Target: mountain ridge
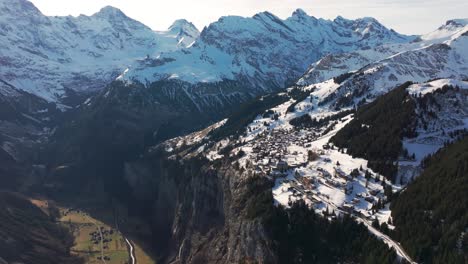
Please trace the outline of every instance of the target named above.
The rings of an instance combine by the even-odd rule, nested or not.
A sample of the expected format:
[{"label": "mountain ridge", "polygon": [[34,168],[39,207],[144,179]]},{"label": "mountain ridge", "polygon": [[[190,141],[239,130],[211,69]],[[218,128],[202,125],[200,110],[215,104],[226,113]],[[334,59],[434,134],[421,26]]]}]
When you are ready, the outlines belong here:
[{"label": "mountain ridge", "polygon": [[93,92],[101,89],[117,77],[130,64],[137,58],[143,58],[148,55],[156,55],[164,51],[179,49],[193,42],[193,39],[198,37],[197,29],[192,29],[191,35],[185,36],[185,43],[180,41],[180,36],[166,32],[156,32],[143,24],[127,16],[117,8],[111,7],[104,7],[98,12],[90,16],[81,15],[76,17],[70,16],[45,16],[31,2],[24,0],[13,0],[0,3],[2,14],[0,18],[0,59],[4,66],[0,71],[0,76],[19,89],[32,93],[52,102],[56,102],[66,97],[66,90],[70,89],[79,92]]},{"label": "mountain ridge", "polygon": [[[396,33],[386,28],[374,19],[341,20],[346,21],[340,23],[330,20],[319,19],[307,15],[304,10],[294,12],[292,16],[283,20],[269,12],[258,13],[252,17],[226,16],[211,24],[202,31],[200,38],[194,45],[186,50],[163,54],[161,58],[171,60],[170,62],[152,67],[148,67],[141,64],[130,68],[121,78],[130,81],[135,80],[145,84],[165,78],[176,78],[191,83],[220,81],[224,79],[235,79],[240,75],[259,83],[269,78],[280,87],[284,87],[288,78],[284,75],[292,75],[292,79],[300,76],[310,63],[318,59],[327,52],[348,51],[379,43],[394,42],[409,42],[413,38]],[[289,74],[281,74],[280,71],[285,71]]]}]

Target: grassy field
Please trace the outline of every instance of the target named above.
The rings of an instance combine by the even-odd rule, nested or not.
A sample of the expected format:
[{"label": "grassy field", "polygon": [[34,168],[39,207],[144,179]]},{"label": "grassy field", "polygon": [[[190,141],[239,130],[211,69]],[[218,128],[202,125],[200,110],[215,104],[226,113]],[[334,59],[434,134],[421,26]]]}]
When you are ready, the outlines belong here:
[{"label": "grassy field", "polygon": [[[72,209],[62,206],[57,206],[54,202],[43,199],[30,199],[30,201],[41,209],[45,213],[49,215],[54,211],[58,212],[54,215],[58,215],[57,220],[70,229],[74,237],[75,243],[71,250],[73,254],[75,254],[83,258],[86,264],[125,264],[129,263],[130,259],[126,242],[122,234],[111,226],[104,222],[113,222],[113,214],[109,213],[103,208],[93,210],[93,216],[84,211]],[[138,264],[154,264],[156,263],[151,256],[146,253],[141,246],[132,241],[135,249],[135,254]],[[125,219],[125,223],[132,229],[131,219]],[[103,255],[106,261],[101,260]],[[101,246],[101,233],[103,241]],[[97,218],[102,219],[102,221],[98,220]]]},{"label": "grassy field", "polygon": [[[60,208],[61,216],[60,221],[72,230],[75,238],[75,245],[72,249],[72,252],[85,258],[87,264],[104,263],[101,259],[102,255],[105,259],[105,263],[110,264],[126,264],[129,260],[128,250],[124,238],[120,233],[104,223],[92,217],[86,213],[78,210],[72,210],[64,208]],[[104,242],[101,244],[101,233]]]}]

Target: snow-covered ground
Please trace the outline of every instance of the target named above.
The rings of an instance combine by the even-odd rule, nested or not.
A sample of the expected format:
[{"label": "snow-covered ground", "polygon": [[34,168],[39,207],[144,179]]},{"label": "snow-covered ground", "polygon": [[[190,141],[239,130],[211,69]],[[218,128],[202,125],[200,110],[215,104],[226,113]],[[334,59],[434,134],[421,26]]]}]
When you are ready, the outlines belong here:
[{"label": "snow-covered ground", "polygon": [[49,101],[56,101],[65,95],[66,89],[71,89],[77,91],[94,91],[103,88],[136,61],[148,57],[157,57],[162,53],[185,48],[194,42],[199,36],[198,30],[190,23],[184,20],[178,20],[166,31],[154,31],[148,27],[128,17],[117,8],[105,7],[92,16],[81,15],[76,17],[71,16],[61,17],[51,17],[43,15],[31,2],[24,0],[0,0],[0,59],[2,66],[0,70],[0,79],[19,89],[36,95]]},{"label": "snow-covered ground", "polygon": [[449,86],[458,87],[462,89],[468,89],[468,81],[464,81],[455,79],[440,79],[432,81],[425,83],[420,83],[414,84],[408,87],[408,91],[413,95],[423,95],[434,92],[438,89],[442,89],[441,88],[447,85]]},{"label": "snow-covered ground", "polygon": [[136,80],[145,83],[167,78],[179,79],[191,83],[221,81],[225,79],[233,79],[239,76],[249,79],[256,85],[267,89],[263,82],[276,83],[281,87],[288,78],[302,75],[309,65],[327,54],[352,51],[391,43],[407,43],[415,37],[404,36],[386,28],[375,19],[369,18],[350,20],[339,17],[334,20],[318,19],[308,15],[302,10],[298,9],[288,18],[283,20],[268,12],[263,12],[251,17],[228,16],[221,18],[204,29],[199,39],[187,49],[163,54],[158,58],[166,63],[150,64],[136,64],[121,78],[129,81]]}]

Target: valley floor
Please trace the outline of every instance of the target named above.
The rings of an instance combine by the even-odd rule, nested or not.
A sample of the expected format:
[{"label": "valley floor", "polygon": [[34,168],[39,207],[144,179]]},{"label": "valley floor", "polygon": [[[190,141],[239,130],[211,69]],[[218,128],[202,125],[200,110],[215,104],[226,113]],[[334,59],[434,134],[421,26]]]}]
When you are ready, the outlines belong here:
[{"label": "valley floor", "polygon": [[[126,237],[116,228],[95,218],[85,211],[68,207],[61,206],[57,207],[59,216],[58,221],[72,232],[75,240],[75,244],[71,249],[71,253],[83,258],[86,264],[152,264],[156,263],[141,247]],[[32,202],[47,214],[50,214],[50,201],[33,199]]]}]

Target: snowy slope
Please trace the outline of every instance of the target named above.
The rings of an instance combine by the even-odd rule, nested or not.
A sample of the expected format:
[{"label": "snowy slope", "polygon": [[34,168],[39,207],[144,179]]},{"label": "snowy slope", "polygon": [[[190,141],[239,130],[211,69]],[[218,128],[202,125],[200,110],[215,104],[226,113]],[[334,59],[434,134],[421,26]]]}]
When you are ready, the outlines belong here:
[{"label": "snowy slope", "polygon": [[105,7],[92,16],[64,17],[48,17],[43,15],[33,4],[26,0],[0,0],[0,59],[2,66],[0,70],[0,78],[18,88],[42,97],[50,101],[55,101],[64,96],[66,89],[70,89],[78,91],[92,91],[101,88],[110,81],[114,79],[137,58],[143,58],[148,55],[153,56],[165,51],[171,51],[188,46],[198,37],[199,32],[192,24],[183,20],[178,21],[165,32],[156,32],[142,24],[128,17],[119,10],[112,7]]},{"label": "snowy slope", "polygon": [[[431,82],[414,84],[408,87],[410,94],[421,101],[430,102],[423,104],[419,103],[417,106],[417,125],[416,130],[419,136],[409,139],[405,139],[403,143],[405,147],[410,155],[415,154],[415,160],[408,160],[400,161],[401,176],[412,177],[417,176],[419,166],[421,162],[427,155],[432,154],[444,146],[445,143],[452,141],[462,134],[456,134],[468,130],[468,81],[464,81],[452,79],[440,79]],[[444,87],[454,87],[450,89],[443,90]],[[428,98],[429,96],[430,100],[423,98]]]},{"label": "snowy slope", "polygon": [[199,39],[189,48],[170,53],[165,53],[160,56],[148,58],[129,68],[121,79],[131,81],[136,80],[145,84],[164,79],[177,79],[192,83],[221,81],[225,79],[245,79],[262,88],[271,88],[271,86],[284,87],[285,83],[295,81],[306,69],[310,64],[328,53],[345,52],[382,45],[388,43],[403,43],[408,42],[414,38],[399,34],[386,28],[373,18],[366,18],[350,20],[339,17],[332,21],[309,16],[303,11],[299,9],[292,14],[288,19],[282,20],[268,12],[260,13],[250,18],[233,16],[223,17],[203,30]]},{"label": "snowy slope", "polygon": [[[389,200],[391,192],[402,191],[421,171],[421,161],[427,155],[435,152],[444,146],[445,142],[452,141],[468,130],[468,82],[454,79],[441,79],[429,82],[413,84],[407,88],[416,103],[416,130],[419,136],[409,139],[403,139],[403,145],[410,155],[414,153],[416,158],[400,157],[398,161],[399,178],[392,183],[368,167],[368,160],[351,156],[344,151],[328,145],[329,139],[356,117],[352,114],[347,113],[331,120],[311,127],[292,127],[288,122],[294,118],[306,114],[318,119],[338,113],[327,106],[318,106],[317,102],[338,87],[331,80],[312,87],[290,88],[283,96],[287,96],[292,89],[301,89],[311,93],[302,101],[297,102],[292,98],[260,114],[245,127],[245,132],[237,136],[227,136],[223,138],[211,138],[210,132],[221,128],[229,122],[225,120],[196,133],[166,141],[163,145],[165,151],[174,158],[188,159],[198,155],[204,156],[215,164],[220,164],[219,160],[231,163],[232,167],[271,180],[274,204],[289,207],[295,201],[302,200],[319,214],[332,211],[337,214],[350,214],[356,221],[364,223],[371,232],[384,239],[389,246],[397,249],[399,255],[410,260],[399,243],[384,235],[370,225],[374,220],[387,224],[390,229],[394,229]],[[294,112],[287,111],[293,103],[297,103]],[[287,162],[287,169],[280,163]]]},{"label": "snowy slope", "polygon": [[433,44],[425,47],[398,53],[385,59],[370,64],[357,71],[348,79],[339,86],[334,93],[329,96],[326,101],[331,102],[337,108],[354,105],[364,99],[369,99],[374,98],[387,92],[398,85],[408,81],[417,82],[425,82],[432,79],[441,78],[447,78],[463,80],[468,78],[468,35],[465,30],[454,35],[450,39],[438,44]]},{"label": "snowy slope", "polygon": [[331,54],[326,56],[317,62],[311,65],[309,69],[298,82],[299,85],[310,85],[315,83],[319,83],[347,72],[356,71],[365,66],[401,52],[423,48],[431,45],[445,42],[457,37],[461,33],[468,31],[468,19],[447,20],[447,23],[434,31],[416,38],[416,39],[409,43],[401,43],[391,44],[373,47],[369,49],[359,50],[349,53],[345,53]]}]

